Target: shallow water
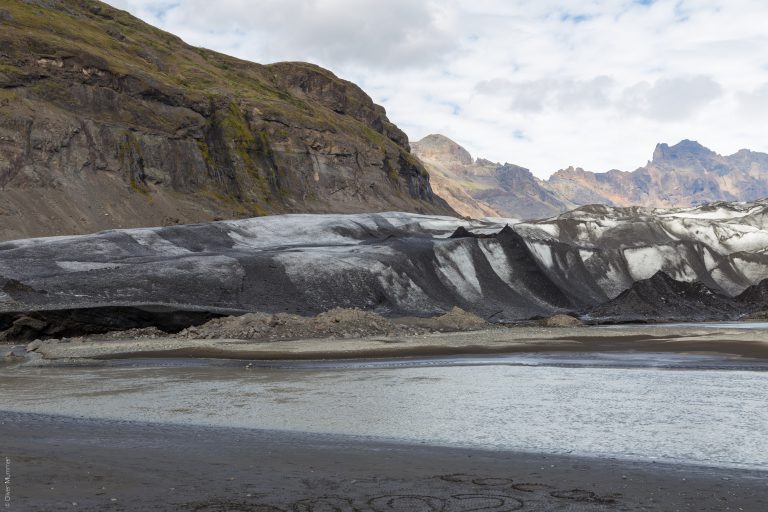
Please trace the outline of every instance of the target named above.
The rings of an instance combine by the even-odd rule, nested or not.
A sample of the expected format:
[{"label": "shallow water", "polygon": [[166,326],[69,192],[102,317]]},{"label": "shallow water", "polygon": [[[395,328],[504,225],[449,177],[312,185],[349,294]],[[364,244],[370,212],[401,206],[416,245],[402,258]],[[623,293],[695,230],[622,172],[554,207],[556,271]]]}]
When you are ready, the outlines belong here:
[{"label": "shallow water", "polygon": [[687,462],[709,465],[768,467],[768,372],[740,369],[745,360],[720,358],[720,364],[732,364],[732,370],[700,370],[707,356],[659,354],[634,354],[632,368],[605,367],[598,362],[609,355],[591,354],[576,367],[577,355],[511,355],[518,361],[505,363],[497,358],[462,358],[461,364],[416,364],[388,367],[381,362],[292,363],[282,368],[244,367],[245,363],[217,362],[207,365],[128,366],[108,368],[60,368],[3,370],[0,374],[0,409],[116,419],[346,434],[440,444]]},{"label": "shallow water", "polygon": [[[732,329],[768,330],[768,322],[752,321],[749,322],[735,321],[729,322],[696,322],[674,323],[642,324],[642,327],[682,328]],[[613,324],[611,325],[599,325],[600,328],[626,329],[628,324]]]},{"label": "shallow water", "polygon": [[661,352],[625,352],[555,352],[443,356],[335,360],[295,360],[273,361],[256,360],[252,361],[217,359],[162,358],[148,359],[120,359],[109,361],[110,365],[116,367],[211,367],[318,370],[323,369],[385,369],[448,366],[494,366],[498,365],[612,368],[655,368],[674,369],[768,371],[768,360],[718,354],[696,354]]}]

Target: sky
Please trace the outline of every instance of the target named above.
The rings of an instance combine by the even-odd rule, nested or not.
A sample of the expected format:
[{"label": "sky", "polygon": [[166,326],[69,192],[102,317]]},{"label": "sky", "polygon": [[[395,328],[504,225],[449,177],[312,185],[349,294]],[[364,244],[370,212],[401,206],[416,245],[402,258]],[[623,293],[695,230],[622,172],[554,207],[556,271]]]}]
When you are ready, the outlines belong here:
[{"label": "sky", "polygon": [[695,140],[723,155],[745,148],[768,152],[768,1],[759,0],[215,0],[107,0],[112,4],[179,36],[189,43],[261,63],[289,60],[314,62],[361,86],[414,141],[431,133],[442,133],[468,149],[473,156],[522,165],[542,178],[571,165],[599,173],[613,168],[630,171],[648,162],[658,142],[673,144],[683,139]]}]

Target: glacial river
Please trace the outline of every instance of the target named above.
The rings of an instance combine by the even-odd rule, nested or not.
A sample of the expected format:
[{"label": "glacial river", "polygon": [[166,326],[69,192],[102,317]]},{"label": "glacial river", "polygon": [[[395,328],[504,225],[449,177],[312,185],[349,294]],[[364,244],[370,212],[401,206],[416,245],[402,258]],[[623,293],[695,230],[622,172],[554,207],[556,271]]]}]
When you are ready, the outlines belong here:
[{"label": "glacial river", "polygon": [[0,369],[0,410],[10,410],[98,418],[344,434],[438,444],[691,463],[706,465],[768,468],[768,366],[767,362],[699,355],[625,354],[548,354],[385,361],[247,364],[241,361],[125,361],[112,368],[86,368]]}]

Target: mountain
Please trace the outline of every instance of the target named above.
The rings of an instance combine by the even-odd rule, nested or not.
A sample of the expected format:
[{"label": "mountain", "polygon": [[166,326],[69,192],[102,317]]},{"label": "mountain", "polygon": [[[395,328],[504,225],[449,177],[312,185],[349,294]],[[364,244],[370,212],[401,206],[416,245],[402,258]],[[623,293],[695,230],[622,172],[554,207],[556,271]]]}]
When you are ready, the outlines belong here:
[{"label": "mountain", "polygon": [[664,208],[691,206],[716,201],[749,201],[768,197],[768,154],[753,152],[745,149],[729,156],[722,156],[694,141],[684,140],[675,145],[657,144],[651,161],[632,172],[613,171],[595,174],[572,168],[555,172],[547,183],[562,197],[569,201],[583,204],[587,202],[609,204],[619,206],[639,205]]},{"label": "mountain", "polygon": [[[465,149],[441,135],[431,135],[412,144],[414,152],[434,176],[435,186],[441,191],[459,191],[455,193],[443,193],[443,197],[457,210],[469,216],[481,218],[492,211],[492,215],[530,219],[552,216],[587,204],[605,204],[611,206],[638,206],[664,208],[689,207],[716,201],[752,201],[768,196],[768,154],[742,150],[730,156],[722,156],[693,141],[685,140],[673,146],[658,144],[651,159],[646,165],[631,172],[613,170],[603,173],[595,173],[572,167],[557,171],[547,180],[538,179],[527,169],[507,163],[494,163],[481,159],[474,160]],[[465,155],[463,161],[451,160],[450,153],[440,149],[451,147]]]},{"label": "mountain", "polygon": [[433,191],[426,170],[410,152],[408,138],[360,88],[319,67],[304,63],[255,64],[190,45],[117,9],[93,0],[8,0],[0,3],[0,239],[91,232],[101,229],[197,222],[284,212],[348,212],[398,210],[428,213],[454,213]]},{"label": "mountain", "polygon": [[422,161],[430,173],[434,190],[450,204],[452,208],[461,214],[472,218],[497,217],[536,218],[547,217],[578,206],[578,204],[563,201],[541,180],[535,177],[528,169],[507,163],[502,165],[480,158],[476,160],[460,145],[445,136],[434,134],[412,143],[413,154]]},{"label": "mountain", "polygon": [[[89,235],[18,240],[0,243],[0,326],[29,329],[43,321],[31,311],[76,323],[96,317],[102,325],[143,321],[160,311],[166,322],[197,322],[209,315],[251,311],[314,314],[338,307],[356,307],[392,316],[441,314],[456,306],[494,321],[516,321],[563,312],[589,313],[614,321],[667,319],[690,313],[690,317],[721,319],[765,308],[768,267],[768,199],[751,203],[717,203],[686,209],[619,208],[591,205],[546,220],[516,223],[502,219],[466,220],[451,217],[402,213],[335,215],[284,215],[192,225],[108,231]],[[674,308],[668,312],[663,306],[665,296]],[[693,315],[701,303],[709,308]],[[612,300],[603,310],[593,308]]]},{"label": "mountain", "polygon": [[475,162],[469,153],[455,142],[442,135],[430,135],[411,145],[413,153],[428,167],[433,191],[447,201],[455,211],[464,216],[475,218],[502,216],[488,203],[475,197],[480,191],[493,190],[496,186],[494,175],[497,165],[490,162],[479,160]]}]

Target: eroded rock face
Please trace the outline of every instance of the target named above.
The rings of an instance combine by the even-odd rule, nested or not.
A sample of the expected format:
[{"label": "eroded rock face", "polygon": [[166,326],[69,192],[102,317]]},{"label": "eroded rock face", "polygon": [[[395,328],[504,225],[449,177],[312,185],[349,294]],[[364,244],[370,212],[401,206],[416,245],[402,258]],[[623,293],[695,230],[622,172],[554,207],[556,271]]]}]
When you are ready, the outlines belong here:
[{"label": "eroded rock face", "polygon": [[12,0],[3,5],[5,15],[0,36],[0,197],[0,239],[92,232],[100,229],[194,222],[292,211],[341,212],[392,210],[449,213],[453,211],[433,193],[425,169],[410,153],[407,137],[360,88],[317,66],[301,63],[282,63],[264,66],[186,45],[181,41],[101,2],[69,0],[41,4]]}]

